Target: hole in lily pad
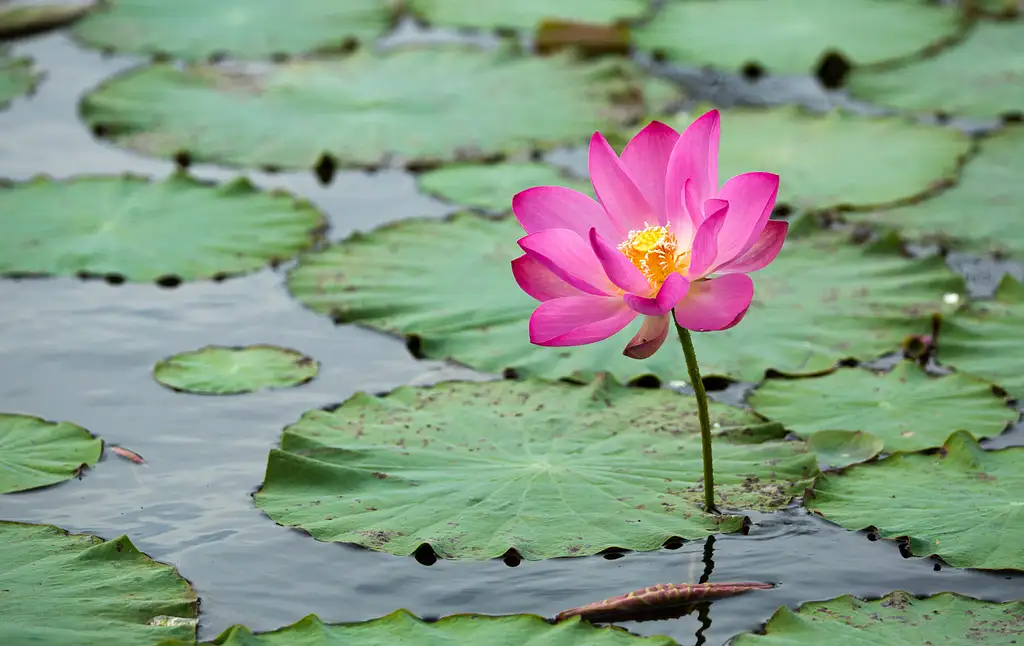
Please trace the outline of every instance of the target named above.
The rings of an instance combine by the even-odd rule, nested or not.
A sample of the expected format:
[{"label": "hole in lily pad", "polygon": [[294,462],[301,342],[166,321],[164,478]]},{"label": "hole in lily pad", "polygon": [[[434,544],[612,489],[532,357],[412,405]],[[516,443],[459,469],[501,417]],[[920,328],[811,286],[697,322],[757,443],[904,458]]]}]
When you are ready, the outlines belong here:
[{"label": "hole in lily pad", "polygon": [[438,559],[436,554],[430,545],[426,544],[421,544],[414,550],[413,555],[416,561],[422,565],[427,566],[431,566],[435,564]]},{"label": "hole in lily pad", "polygon": [[852,68],[847,59],[840,52],[832,51],[828,51],[822,58],[816,70],[815,75],[824,88],[832,90],[837,89],[842,86],[844,80]]},{"label": "hole in lily pad", "polygon": [[209,395],[228,395],[245,393],[267,388],[282,388],[300,385],[312,381],[319,369],[319,362],[294,350],[266,345],[254,345],[245,347],[231,347],[209,346],[193,351],[179,354],[159,362],[154,369],[154,378],[163,385],[175,391]]},{"label": "hole in lily pad", "polygon": [[53,422],[32,416],[0,413],[0,494],[23,491],[56,484],[78,476],[87,468],[94,466],[99,461],[104,443],[84,428],[68,422]]}]

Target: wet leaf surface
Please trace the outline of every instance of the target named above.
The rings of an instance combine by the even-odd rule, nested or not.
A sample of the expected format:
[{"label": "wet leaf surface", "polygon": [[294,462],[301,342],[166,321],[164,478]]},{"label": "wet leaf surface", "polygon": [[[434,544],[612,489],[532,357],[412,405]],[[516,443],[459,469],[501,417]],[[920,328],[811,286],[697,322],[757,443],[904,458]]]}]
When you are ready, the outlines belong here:
[{"label": "wet leaf surface", "polygon": [[94,466],[98,461],[102,452],[103,442],[85,429],[68,422],[53,422],[30,416],[0,413],[0,494],[27,490],[59,483],[77,476],[84,468]]},{"label": "wet leaf surface", "polygon": [[850,465],[869,460],[881,453],[884,447],[884,439],[870,433],[861,431],[821,430],[811,434],[808,439],[809,448],[816,454],[819,461],[819,466],[826,468],[844,468]]}]

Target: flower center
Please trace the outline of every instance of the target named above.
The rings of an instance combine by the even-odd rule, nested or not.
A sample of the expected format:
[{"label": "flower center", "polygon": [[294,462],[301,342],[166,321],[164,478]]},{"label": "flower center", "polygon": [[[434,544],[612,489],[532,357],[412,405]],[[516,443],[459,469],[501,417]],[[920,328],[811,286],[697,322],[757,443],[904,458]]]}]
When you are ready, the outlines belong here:
[{"label": "flower center", "polygon": [[648,226],[641,230],[631,230],[626,241],[616,247],[640,270],[653,287],[659,287],[671,273],[677,273],[686,276],[690,263],[690,250],[680,249],[676,236],[670,232],[667,226]]}]

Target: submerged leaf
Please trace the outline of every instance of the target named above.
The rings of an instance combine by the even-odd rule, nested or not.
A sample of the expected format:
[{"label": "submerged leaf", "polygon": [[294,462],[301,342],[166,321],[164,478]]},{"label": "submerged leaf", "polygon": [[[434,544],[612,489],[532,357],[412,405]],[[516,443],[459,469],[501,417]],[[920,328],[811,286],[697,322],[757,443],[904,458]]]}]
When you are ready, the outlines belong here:
[{"label": "submerged leaf", "polygon": [[654,609],[662,609],[683,606],[735,596],[753,590],[764,590],[773,588],[773,584],[754,582],[735,583],[669,584],[659,584],[600,601],[564,611],[557,615],[556,620],[560,621],[577,616],[592,622],[627,621],[637,620],[642,615]]}]

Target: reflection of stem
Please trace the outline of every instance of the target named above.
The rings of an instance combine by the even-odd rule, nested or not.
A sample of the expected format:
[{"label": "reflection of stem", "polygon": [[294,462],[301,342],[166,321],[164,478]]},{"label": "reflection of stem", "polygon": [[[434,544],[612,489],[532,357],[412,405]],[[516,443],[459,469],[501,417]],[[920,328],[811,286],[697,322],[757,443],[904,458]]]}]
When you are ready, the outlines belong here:
[{"label": "reflection of stem", "polygon": [[697,606],[697,618],[701,625],[695,634],[695,646],[703,646],[706,641],[705,633],[712,623],[710,616],[711,603],[703,603]]},{"label": "reflection of stem", "polygon": [[704,571],[699,580],[699,584],[703,584],[708,582],[714,569],[714,557],[713,559],[714,549],[715,537],[712,535],[707,537],[703,550],[703,556],[702,560],[705,566]]},{"label": "reflection of stem", "polygon": [[[714,501],[714,484],[712,460],[711,429],[708,408],[707,396],[702,381],[692,340],[688,330],[675,323],[676,330],[685,356],[689,378],[698,403],[698,415],[701,428],[703,467],[704,476],[703,481],[705,504],[705,510],[709,513],[719,513]],[[673,322],[675,322],[674,311]]]}]

